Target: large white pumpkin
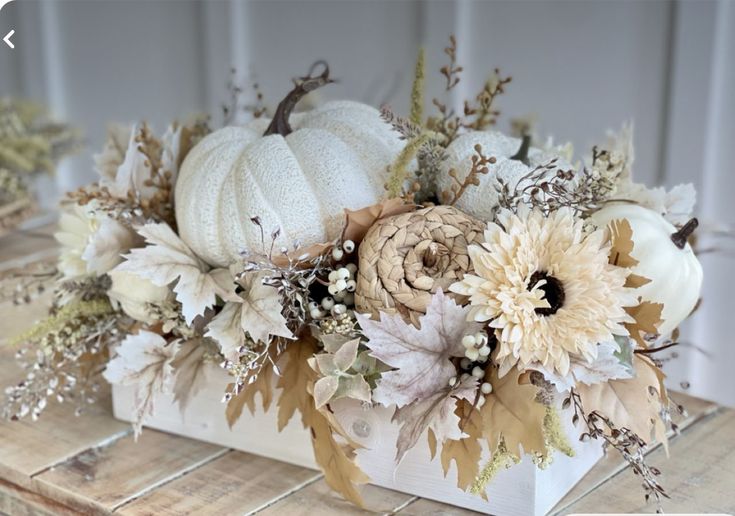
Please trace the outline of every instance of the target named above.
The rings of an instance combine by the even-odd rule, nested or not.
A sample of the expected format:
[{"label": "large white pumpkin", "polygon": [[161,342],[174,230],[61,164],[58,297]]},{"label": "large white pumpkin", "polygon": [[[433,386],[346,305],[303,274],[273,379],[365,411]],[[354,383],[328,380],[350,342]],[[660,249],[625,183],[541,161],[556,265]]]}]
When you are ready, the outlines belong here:
[{"label": "large white pumpkin", "polygon": [[269,120],[256,120],[242,127],[228,127],[212,133],[191,150],[181,168],[175,189],[176,217],[180,236],[199,256],[212,265],[225,266],[236,261],[242,251],[262,251],[261,233],[250,217],[258,216],[266,233],[266,246],[270,246],[269,234],[280,227],[276,246],[286,246],[298,242],[305,245],[328,241],[338,236],[343,224],[343,209],[358,209],[378,202],[384,192],[388,166],[403,147],[398,134],[382,120],[377,110],[364,104],[348,101],[329,102],[309,112],[289,116],[294,103],[285,107],[281,104],[268,130],[274,127],[281,132],[264,136]]},{"label": "large white pumpkin", "polygon": [[496,131],[466,132],[452,142],[447,149],[448,159],[443,163],[444,173],[440,174],[438,186],[439,191],[448,191],[452,185],[452,179],[446,172],[452,168],[456,169],[459,181],[464,180],[471,168],[471,157],[476,154],[475,145],[480,144],[485,155],[495,157],[497,162],[489,167],[489,173],[479,176],[480,184],[466,189],[456,204],[457,208],[483,221],[491,221],[498,207],[498,193],[496,187],[500,178],[511,186],[515,186],[519,179],[538,165],[545,164],[554,158],[559,158],[557,165],[565,169],[570,168],[569,162],[550,152],[532,147],[524,149],[520,154],[524,155],[522,160],[518,155],[524,143],[523,139],[511,137]]},{"label": "large white pumpkin", "polygon": [[632,230],[633,248],[632,255],[639,263],[631,269],[635,273],[652,281],[636,289],[636,293],[645,301],[663,303],[662,322],[658,328],[661,335],[669,335],[693,310],[700,296],[703,274],[701,265],[686,238],[696,226],[696,218],[679,230],[655,211],[633,204],[616,203],[609,205],[594,213],[590,218],[597,224],[603,226],[614,220],[625,219],[629,222]]}]

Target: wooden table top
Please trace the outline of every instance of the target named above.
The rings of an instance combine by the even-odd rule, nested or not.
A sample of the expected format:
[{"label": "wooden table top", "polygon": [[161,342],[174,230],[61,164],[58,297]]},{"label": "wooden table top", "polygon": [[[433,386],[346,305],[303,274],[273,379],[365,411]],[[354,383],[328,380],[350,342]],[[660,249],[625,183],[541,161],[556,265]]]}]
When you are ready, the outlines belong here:
[{"label": "wooden table top", "polygon": [[[283,515],[345,515],[368,514],[344,502],[328,488],[319,472],[149,429],[135,443],[130,425],[113,419],[109,389],[83,415],[76,418],[69,406],[51,404],[38,421],[0,422],[0,514],[19,515],[108,514],[127,515],[234,514]],[[650,452],[650,463],[662,469],[662,481],[672,498],[663,503],[666,511],[735,513],[735,411],[679,393],[672,395],[687,408],[689,415],[680,423],[681,435],[672,436],[668,460],[660,446]],[[602,460],[551,512],[557,514],[596,512],[655,512],[655,506],[645,503],[639,481],[614,452]],[[3,340],[29,326],[35,319],[44,316],[43,302],[21,307],[0,303],[0,388],[17,381],[22,377],[12,358],[12,350],[2,347]],[[467,515],[476,513],[374,486],[366,486],[364,493],[367,506],[392,507],[391,515]],[[23,263],[28,256],[35,261],[53,255],[53,241],[46,237],[52,230],[46,227],[30,233],[9,235],[0,239],[0,271]]]}]

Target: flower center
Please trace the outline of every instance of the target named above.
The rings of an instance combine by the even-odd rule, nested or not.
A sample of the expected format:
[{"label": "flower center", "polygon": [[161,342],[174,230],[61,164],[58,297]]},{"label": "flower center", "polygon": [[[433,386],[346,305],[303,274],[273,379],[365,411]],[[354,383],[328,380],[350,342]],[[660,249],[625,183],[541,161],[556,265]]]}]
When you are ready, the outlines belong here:
[{"label": "flower center", "polygon": [[544,299],[551,305],[547,308],[536,308],[535,312],[540,315],[546,316],[555,314],[563,305],[565,298],[565,294],[563,284],[555,277],[547,275],[547,273],[542,271],[535,271],[532,275],[529,281],[528,288],[530,291],[540,280],[546,280],[545,284],[539,287],[544,293]]}]

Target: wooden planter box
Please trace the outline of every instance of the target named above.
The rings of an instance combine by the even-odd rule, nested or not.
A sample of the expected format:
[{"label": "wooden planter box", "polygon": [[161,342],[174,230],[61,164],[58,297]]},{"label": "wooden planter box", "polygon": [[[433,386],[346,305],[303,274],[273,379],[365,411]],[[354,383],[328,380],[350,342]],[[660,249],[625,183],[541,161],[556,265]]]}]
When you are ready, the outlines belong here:
[{"label": "wooden planter box", "polygon": [[[546,470],[539,470],[528,457],[510,469],[500,471],[488,489],[488,501],[456,488],[456,470],[454,465],[445,479],[438,456],[432,462],[425,436],[408,454],[396,471],[394,463],[397,426],[390,422],[391,411],[381,407],[369,410],[348,402],[336,404],[335,411],[344,428],[358,442],[367,448],[358,451],[358,462],[373,484],[481,512],[503,516],[522,516],[546,514],[594,465],[603,454],[598,443],[573,443],[577,453],[573,459],[557,453],[551,465]],[[228,377],[221,369],[211,365],[208,387],[191,400],[186,413],[182,416],[171,395],[161,395],[155,401],[155,416],[145,420],[145,426],[228,447],[309,468],[316,469],[309,433],[302,428],[299,417],[294,417],[281,433],[277,433],[276,410],[252,415],[246,410],[232,430],[228,427],[221,401]],[[134,404],[134,387],[113,386],[113,407],[115,418],[130,422]]]}]

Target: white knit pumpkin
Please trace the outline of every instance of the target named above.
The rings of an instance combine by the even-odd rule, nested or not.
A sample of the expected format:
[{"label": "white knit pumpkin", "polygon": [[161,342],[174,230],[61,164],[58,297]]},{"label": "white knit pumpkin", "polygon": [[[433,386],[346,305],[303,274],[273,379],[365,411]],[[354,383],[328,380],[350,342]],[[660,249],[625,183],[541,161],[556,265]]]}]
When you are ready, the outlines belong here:
[{"label": "white knit pumpkin", "polygon": [[199,256],[212,265],[225,266],[237,260],[241,251],[262,251],[260,229],[250,221],[251,217],[258,216],[267,235],[280,227],[276,246],[299,243],[306,245],[327,241],[338,236],[342,225],[344,208],[358,209],[378,202],[383,193],[388,167],[402,147],[398,134],[380,118],[379,111],[369,106],[351,101],[335,101],[306,113],[290,116],[291,133],[284,136],[277,134],[263,136],[268,120],[256,120],[242,127],[228,127],[212,133],[191,150],[181,168],[175,189],[176,217],[180,236]]},{"label": "white knit pumpkin", "polygon": [[[518,159],[511,159],[521,148],[522,140],[494,131],[465,133],[452,142],[447,149],[448,158],[444,163],[444,172],[440,176],[438,185],[439,191],[448,191],[452,185],[452,178],[445,172],[452,168],[456,169],[459,180],[464,180],[471,168],[471,160],[477,144],[481,145],[484,155],[496,157],[496,163],[489,166],[489,173],[479,176],[480,184],[466,189],[456,204],[457,208],[481,220],[487,221],[492,220],[498,206],[498,194],[496,187],[500,178],[513,187],[521,177],[537,166],[548,162],[557,156],[544,150],[532,147],[527,152],[527,165]],[[568,163],[560,158],[558,167],[569,168]]]},{"label": "white knit pumpkin", "polygon": [[671,332],[691,313],[699,299],[703,276],[702,267],[691,247],[686,241],[686,237],[696,225],[696,220],[680,232],[657,212],[638,205],[620,203],[607,206],[593,214],[590,218],[597,224],[603,226],[614,220],[625,219],[629,222],[632,230],[633,247],[632,255],[639,263],[631,269],[634,273],[649,279],[650,282],[636,289],[636,293],[644,300],[663,304],[662,321],[658,329],[660,334],[667,335]]}]

